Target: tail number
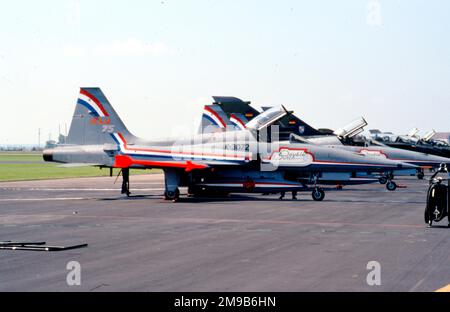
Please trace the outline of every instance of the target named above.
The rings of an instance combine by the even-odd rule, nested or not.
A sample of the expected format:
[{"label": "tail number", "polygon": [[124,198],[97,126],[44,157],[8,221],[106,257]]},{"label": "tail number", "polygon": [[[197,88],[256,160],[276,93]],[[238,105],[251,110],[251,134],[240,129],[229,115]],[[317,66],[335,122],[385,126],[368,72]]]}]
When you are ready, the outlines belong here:
[{"label": "tail number", "polygon": [[110,117],[93,117],[92,119],[91,117],[90,123],[94,125],[109,125],[111,122]]},{"label": "tail number", "polygon": [[102,125],[102,132],[105,133],[114,133],[114,125]]}]

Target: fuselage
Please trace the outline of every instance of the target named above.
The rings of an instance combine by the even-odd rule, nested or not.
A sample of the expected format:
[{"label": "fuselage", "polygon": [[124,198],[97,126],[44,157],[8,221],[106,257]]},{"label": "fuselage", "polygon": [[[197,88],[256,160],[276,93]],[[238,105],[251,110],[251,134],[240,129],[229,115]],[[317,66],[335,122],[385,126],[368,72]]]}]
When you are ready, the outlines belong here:
[{"label": "fuselage", "polygon": [[215,166],[224,166],[228,168],[238,167],[258,163],[260,171],[319,172],[382,172],[394,170],[413,168],[398,161],[380,157],[372,157],[350,147],[324,146],[309,144],[292,143],[288,141],[274,142],[259,142],[252,133],[246,129],[232,132],[220,132],[194,136],[188,139],[161,141],[149,141],[138,139],[130,142],[120,133],[114,133],[110,136],[116,144],[90,145],[63,145],[44,152],[48,160],[64,163],[79,162],[85,162],[101,166],[114,167],[143,168],[164,167],[169,164],[176,168],[178,163],[181,168],[189,163],[193,166],[198,165],[197,169]]}]

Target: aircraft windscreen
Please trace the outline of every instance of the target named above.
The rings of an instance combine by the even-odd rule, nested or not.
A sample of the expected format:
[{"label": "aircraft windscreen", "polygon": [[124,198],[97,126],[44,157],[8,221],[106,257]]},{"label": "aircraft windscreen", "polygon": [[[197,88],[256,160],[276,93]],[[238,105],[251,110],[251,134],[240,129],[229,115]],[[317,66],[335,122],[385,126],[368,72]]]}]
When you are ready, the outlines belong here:
[{"label": "aircraft windscreen", "polygon": [[335,131],[335,135],[342,137],[352,137],[362,132],[364,128],[367,124],[366,120],[362,117],[353,121],[349,124],[342,128]]},{"label": "aircraft windscreen", "polygon": [[435,141],[437,146],[440,147],[450,148],[450,144],[446,142],[442,141]]},{"label": "aircraft windscreen", "polygon": [[288,112],[281,106],[277,107],[273,107],[265,111],[254,118],[246,124],[247,129],[260,130],[270,125],[287,114]]},{"label": "aircraft windscreen", "polygon": [[416,138],[405,136],[398,136],[396,140],[396,142],[410,144],[416,144],[418,140]]},{"label": "aircraft windscreen", "polygon": [[431,139],[436,133],[434,130],[432,130],[428,132],[424,135],[423,140],[426,141],[430,141]]}]

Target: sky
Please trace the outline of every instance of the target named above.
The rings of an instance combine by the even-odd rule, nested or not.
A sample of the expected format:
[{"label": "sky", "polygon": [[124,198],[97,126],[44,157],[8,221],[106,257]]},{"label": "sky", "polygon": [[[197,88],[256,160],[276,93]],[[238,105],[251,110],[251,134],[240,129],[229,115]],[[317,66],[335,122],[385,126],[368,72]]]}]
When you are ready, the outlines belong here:
[{"label": "sky", "polygon": [[332,0],[304,1],[188,0],[130,1],[70,0],[12,1],[0,0],[0,144],[37,144],[39,127],[42,141],[57,137],[59,125],[69,127],[80,86],[100,87],[132,133],[150,139],[178,136],[196,131],[199,123],[203,105],[212,103],[212,95],[228,95],[251,101],[256,107],[283,104],[313,126],[336,129],[361,116],[368,121],[369,127],[404,134],[414,127],[421,129],[423,134],[429,130],[449,131],[450,77],[450,1],[392,0]]}]

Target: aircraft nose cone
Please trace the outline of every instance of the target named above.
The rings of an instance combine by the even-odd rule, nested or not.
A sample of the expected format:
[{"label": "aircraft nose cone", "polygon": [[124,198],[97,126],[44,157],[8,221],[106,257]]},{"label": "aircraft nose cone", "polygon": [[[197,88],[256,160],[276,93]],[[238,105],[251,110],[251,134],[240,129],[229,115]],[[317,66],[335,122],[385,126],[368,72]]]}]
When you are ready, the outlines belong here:
[{"label": "aircraft nose cone", "polygon": [[441,163],[450,164],[450,158],[445,157],[441,157]]},{"label": "aircraft nose cone", "polygon": [[428,157],[437,164],[446,163],[446,164],[450,164],[450,158],[443,157],[434,155],[429,155]]}]

